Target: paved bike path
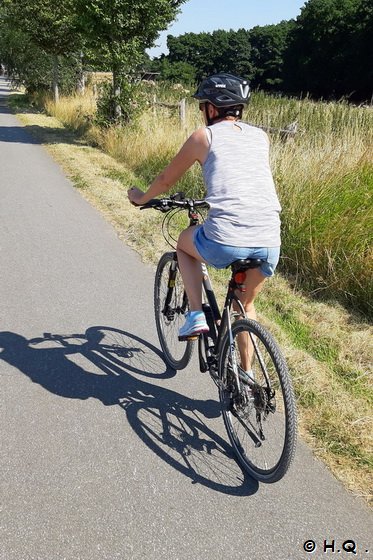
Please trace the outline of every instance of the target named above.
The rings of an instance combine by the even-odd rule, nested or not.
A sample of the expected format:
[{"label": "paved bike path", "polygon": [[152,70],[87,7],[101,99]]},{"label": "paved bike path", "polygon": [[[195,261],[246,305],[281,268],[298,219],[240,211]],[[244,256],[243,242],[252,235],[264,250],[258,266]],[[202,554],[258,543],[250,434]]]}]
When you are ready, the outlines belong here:
[{"label": "paved bike path", "polygon": [[[259,484],[244,476],[232,457],[218,409],[215,388],[207,375],[199,374],[196,360],[184,371],[176,373],[167,370],[159,350],[152,310],[153,268],[142,264],[137,254],[120,241],[110,225],[77,192],[54,161],[7,109],[8,84],[0,77],[0,414],[1,436],[0,473],[0,560],[72,560],[155,559],[177,560],[225,558],[287,560],[330,556],[366,558],[373,554],[373,516],[364,503],[347,492],[305,446],[300,443],[294,465],[285,479],[273,485]],[[343,550],[343,542],[354,540],[358,554]],[[303,549],[304,542],[313,540],[318,548],[312,554]]]}]

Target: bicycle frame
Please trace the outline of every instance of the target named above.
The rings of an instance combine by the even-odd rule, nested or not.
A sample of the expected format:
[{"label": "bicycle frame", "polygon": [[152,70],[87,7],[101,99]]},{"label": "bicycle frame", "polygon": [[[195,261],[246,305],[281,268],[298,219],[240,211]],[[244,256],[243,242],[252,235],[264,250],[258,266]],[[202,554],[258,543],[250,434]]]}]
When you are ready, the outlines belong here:
[{"label": "bicycle frame", "polygon": [[[233,275],[229,283],[222,314],[220,312],[212,286],[206,265],[202,262],[202,283],[204,292],[208,303],[203,304],[203,308],[210,329],[208,333],[199,336],[199,358],[201,371],[209,371],[214,380],[219,383],[221,381],[218,375],[217,368],[217,361],[225,333],[228,332],[229,336],[230,349],[233,350],[234,344],[231,328],[231,310],[233,301],[235,301],[239,309],[239,314],[245,317],[245,311],[240,301],[234,292],[237,287],[234,281]],[[240,383],[235,353],[231,351],[232,364],[237,386],[240,387]],[[202,344],[203,343],[207,362],[203,359]],[[209,339],[213,340],[213,345],[209,346]]]},{"label": "bicycle frame", "polygon": [[[199,335],[199,358],[201,371],[209,371],[215,381],[219,381],[219,377],[217,373],[217,362],[225,333],[229,332],[229,341],[231,352],[231,357],[234,374],[236,378],[237,387],[241,386],[235,355],[233,351],[234,343],[232,334],[231,313],[232,303],[236,302],[239,316],[246,317],[246,314],[242,304],[234,291],[241,287],[235,280],[233,272],[230,280],[222,313],[220,312],[211,283],[206,265],[201,262],[202,274],[202,285],[207,301],[203,307],[209,327],[209,333],[205,334]],[[175,312],[185,314],[188,305],[186,293],[184,291],[182,305],[178,309],[174,310],[170,307],[178,266],[177,253],[173,251],[173,258],[169,273],[168,290],[164,305],[163,312],[165,315],[170,314],[169,319],[172,319],[171,314]],[[194,226],[199,224],[199,215],[197,209],[196,201],[188,199],[188,210],[189,226]],[[177,206],[186,206],[179,200],[184,198],[177,195],[170,201],[165,200],[165,205],[161,206],[162,211],[169,211],[168,201]],[[203,359],[202,344],[203,342],[207,362]],[[256,348],[254,339],[251,337],[254,348]],[[209,339],[214,343],[209,345]]]}]

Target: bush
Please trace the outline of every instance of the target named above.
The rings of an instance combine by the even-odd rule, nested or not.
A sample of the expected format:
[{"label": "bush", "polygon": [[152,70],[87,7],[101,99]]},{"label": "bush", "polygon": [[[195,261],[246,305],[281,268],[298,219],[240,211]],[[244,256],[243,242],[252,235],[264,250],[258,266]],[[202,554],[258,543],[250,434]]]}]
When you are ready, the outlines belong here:
[{"label": "bush", "polygon": [[[142,113],[147,103],[147,99],[146,95],[138,83],[127,81],[123,81],[121,85],[119,96],[114,95],[112,84],[106,83],[102,83],[99,87],[99,97],[97,101],[97,111],[95,119],[95,123],[99,126],[103,127],[107,127],[113,124],[124,124],[133,123]],[[117,115],[116,107],[120,107],[120,115]]]}]

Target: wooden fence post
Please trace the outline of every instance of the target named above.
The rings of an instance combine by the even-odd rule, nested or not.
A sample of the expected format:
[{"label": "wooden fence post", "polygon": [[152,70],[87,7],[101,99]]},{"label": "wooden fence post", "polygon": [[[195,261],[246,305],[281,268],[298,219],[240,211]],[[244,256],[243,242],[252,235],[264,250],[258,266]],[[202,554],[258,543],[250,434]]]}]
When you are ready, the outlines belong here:
[{"label": "wooden fence post", "polygon": [[181,123],[184,125],[186,125],[186,99],[184,98],[180,101],[179,106],[179,112]]},{"label": "wooden fence post", "polygon": [[184,98],[178,103],[177,104],[173,104],[165,103],[157,101],[156,95],[154,95],[153,98],[152,109],[153,107],[153,114],[156,115],[156,106],[159,106],[164,107],[170,109],[178,109],[179,111],[179,118],[182,126],[185,130],[186,134],[187,132],[186,109],[186,99]]}]

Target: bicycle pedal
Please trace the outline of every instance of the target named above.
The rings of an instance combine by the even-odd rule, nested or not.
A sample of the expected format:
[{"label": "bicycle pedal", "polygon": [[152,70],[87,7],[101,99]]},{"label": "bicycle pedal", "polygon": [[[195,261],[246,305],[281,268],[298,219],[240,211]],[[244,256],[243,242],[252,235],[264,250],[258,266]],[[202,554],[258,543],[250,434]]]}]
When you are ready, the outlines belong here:
[{"label": "bicycle pedal", "polygon": [[198,339],[199,335],[197,334],[193,335],[187,336],[179,336],[178,339],[180,341],[196,341]]}]

